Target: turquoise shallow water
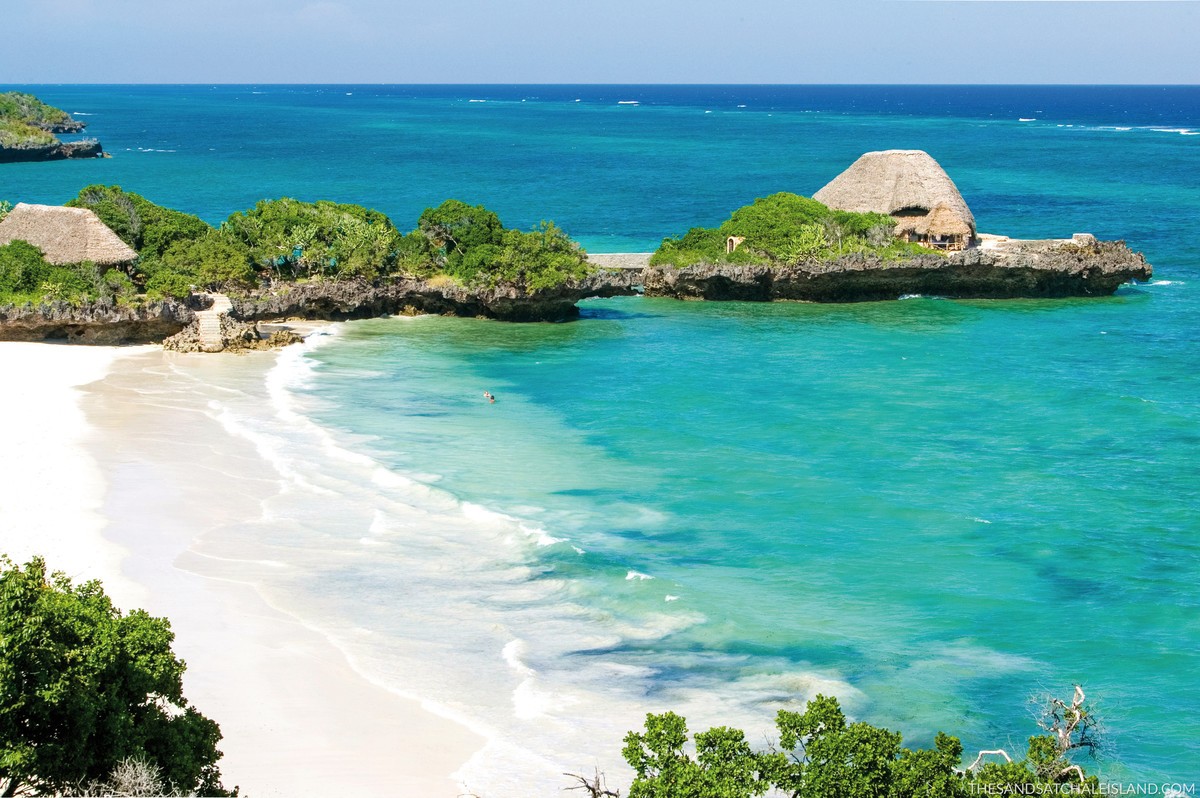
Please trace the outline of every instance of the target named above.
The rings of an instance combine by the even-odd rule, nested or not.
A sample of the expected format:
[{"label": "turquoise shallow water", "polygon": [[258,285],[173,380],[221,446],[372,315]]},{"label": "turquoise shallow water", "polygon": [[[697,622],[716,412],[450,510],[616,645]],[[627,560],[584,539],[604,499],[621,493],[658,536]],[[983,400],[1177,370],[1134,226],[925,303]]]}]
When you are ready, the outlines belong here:
[{"label": "turquoise shallow water", "polygon": [[1111,742],[1101,767],[1112,778],[1193,781],[1200,777],[1200,539],[1200,253],[1194,221],[1200,213],[1200,89],[493,87],[38,87],[46,100],[89,113],[113,160],[4,167],[0,198],[63,202],[87,182],[113,182],[214,221],[265,196],[330,197],[380,207],[406,226],[426,206],[451,195],[492,206],[519,227],[551,216],[595,251],[641,249],[776,189],[811,193],[866,149],[928,148],[957,181],[984,230],[1036,238],[1084,230],[1127,239],[1156,265],[1155,282],[1089,301],[952,302],[931,298],[847,306],[700,304],[633,298],[586,302],[578,323],[522,326],[438,317],[349,324],[311,353],[288,352],[270,375],[272,408],[224,407],[230,428],[253,432],[295,480],[267,509],[278,531],[208,542],[244,553],[258,545],[296,567],[260,586],[281,604],[329,632],[372,678],[431,698],[494,740],[465,773],[491,795],[554,793],[562,769],[617,768],[619,738],[646,710],[681,709],[698,724],[732,722],[765,732],[777,707],[834,690],[856,716],[900,729],[921,744],[941,728],[962,735],[968,749],[1021,743],[1033,730],[1027,698],[1081,681],[1100,702]]}]

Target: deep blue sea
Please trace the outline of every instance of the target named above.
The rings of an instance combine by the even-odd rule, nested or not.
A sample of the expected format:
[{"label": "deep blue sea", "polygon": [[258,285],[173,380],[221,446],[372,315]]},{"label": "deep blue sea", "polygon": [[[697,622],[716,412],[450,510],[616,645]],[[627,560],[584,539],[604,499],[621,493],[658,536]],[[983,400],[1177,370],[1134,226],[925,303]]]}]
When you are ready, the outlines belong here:
[{"label": "deep blue sea", "polygon": [[349,86],[27,86],[88,122],[113,159],[2,167],[0,199],[63,203],[88,183],[115,184],[215,222],[266,197],[330,198],[379,208],[408,230],[422,209],[450,197],[491,206],[510,227],[552,218],[592,251],[644,251],[693,225],[713,225],[753,198],[784,190],[810,195],[868,149],[925,148],[958,184],[984,232],[1044,238],[1083,232],[1127,240],[1156,266],[1155,280],[1104,298],[1051,301],[948,301],[930,297],[842,306],[692,303],[632,298],[585,302],[578,322],[525,326],[466,319],[382,319],[343,325],[316,346],[285,351],[267,376],[272,406],[221,408],[231,428],[256,433],[292,486],[270,501],[273,534],[206,544],[244,554],[254,546],[295,567],[258,585],[276,602],[332,636],[371,679],[429,699],[493,740],[463,774],[485,796],[556,795],[562,770],[620,772],[620,737],[649,711],[678,710],[699,726],[737,723],[761,741],[777,711],[821,692],[837,694],[853,716],[903,731],[908,742],[927,746],[938,729],[961,735],[967,748],[1022,747],[1036,729],[1029,699],[1082,683],[1101,711],[1108,743],[1098,769],[1113,780],[1193,783],[1200,777],[1200,87]]}]

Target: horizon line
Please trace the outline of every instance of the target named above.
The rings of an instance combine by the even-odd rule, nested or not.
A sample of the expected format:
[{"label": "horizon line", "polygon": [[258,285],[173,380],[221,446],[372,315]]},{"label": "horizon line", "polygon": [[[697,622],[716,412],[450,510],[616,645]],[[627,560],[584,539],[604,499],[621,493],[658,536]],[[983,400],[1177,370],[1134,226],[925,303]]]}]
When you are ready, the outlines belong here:
[{"label": "horizon line", "polygon": [[639,82],[627,83],[619,82],[546,83],[514,82],[290,82],[232,82],[216,81],[148,82],[53,81],[49,82],[0,82],[0,86],[252,86],[356,86],[471,87],[716,87],[882,87],[947,88],[1006,87],[1069,88],[1090,87],[1200,88],[1200,83],[1113,82],[1101,83],[1064,82],[1028,83],[981,82],[963,83],[890,83],[878,82],[788,83],[694,82],[671,83]]}]

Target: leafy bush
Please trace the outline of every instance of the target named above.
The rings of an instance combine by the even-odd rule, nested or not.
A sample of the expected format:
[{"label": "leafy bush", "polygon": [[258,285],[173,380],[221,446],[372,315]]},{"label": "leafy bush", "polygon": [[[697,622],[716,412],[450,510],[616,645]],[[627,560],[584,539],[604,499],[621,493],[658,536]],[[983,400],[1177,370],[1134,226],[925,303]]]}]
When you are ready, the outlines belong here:
[{"label": "leafy bush", "polygon": [[148,268],[159,273],[165,271],[183,277],[189,277],[198,285],[214,289],[245,288],[253,287],[257,282],[255,273],[251,265],[249,248],[238,239],[215,230],[210,230],[205,235],[199,238],[174,242],[164,253],[157,264],[147,264]]},{"label": "leafy bush", "polygon": [[460,262],[456,264],[452,261],[447,264],[446,272],[465,285],[472,287],[493,287],[501,283],[507,283],[529,291],[543,290],[557,286],[570,279],[577,279],[587,275],[586,255],[583,250],[552,222],[544,222],[530,233],[506,228],[498,237],[498,243],[483,243],[466,250]]},{"label": "leafy bush", "polygon": [[184,299],[192,293],[193,281],[188,276],[164,269],[149,275],[144,286],[146,297],[152,300],[161,300],[169,298]]},{"label": "leafy bush", "polygon": [[321,201],[309,203],[289,198],[260,202],[251,210],[233,214],[221,227],[222,232],[243,244],[249,251],[252,262],[258,267],[273,270],[280,276],[320,275],[376,277],[389,272],[395,263],[401,236],[385,214],[356,205]]},{"label": "leafy bush", "polygon": [[500,245],[505,229],[496,214],[481,205],[471,206],[459,200],[451,199],[434,208],[427,208],[418,219],[418,229],[444,257],[444,267],[451,272],[456,270],[469,252],[480,247]]},{"label": "leafy bush", "polygon": [[[666,238],[651,259],[651,264],[684,267],[699,263],[737,263],[792,264],[805,260],[858,252],[878,254],[883,257],[900,257],[909,253],[929,251],[900,246],[893,234],[894,222],[888,215],[833,210],[813,199],[782,192],[755,201],[751,204],[738,209],[718,228],[693,228],[681,238]],[[727,240],[732,237],[744,239],[732,254],[727,251]]]},{"label": "leafy bush", "polygon": [[66,301],[77,304],[94,299],[106,292],[96,264],[86,263],[70,266],[58,266],[48,263],[39,249],[26,242],[18,240],[0,247],[0,305],[33,303],[38,304],[47,301]]}]

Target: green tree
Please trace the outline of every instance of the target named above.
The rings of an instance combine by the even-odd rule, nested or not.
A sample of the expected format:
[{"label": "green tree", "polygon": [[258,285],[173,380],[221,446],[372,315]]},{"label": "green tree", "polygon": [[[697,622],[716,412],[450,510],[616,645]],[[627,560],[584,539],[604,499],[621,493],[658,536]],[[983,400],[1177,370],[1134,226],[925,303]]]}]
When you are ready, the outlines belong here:
[{"label": "green tree", "polygon": [[0,557],[0,795],[11,796],[21,790],[46,793],[106,778],[125,759],[138,756],[159,769],[164,781],[179,789],[207,795],[229,795],[220,785],[217,744],[221,736],[217,724],[199,713],[183,696],[181,679],[186,665],[170,651],[174,637],[168,621],[137,610],[122,615],[95,580],[76,586],[62,573],[47,575],[45,562],[37,557],[22,568]]},{"label": "green tree", "polygon": [[248,248],[253,263],[259,267],[273,270],[281,276],[320,275],[373,277],[390,272],[395,263],[401,237],[387,215],[356,205],[321,201],[309,203],[289,198],[260,201],[253,209],[231,215],[222,226],[221,232],[239,241]]},{"label": "green tree", "polygon": [[172,244],[202,237],[213,229],[196,216],[160,206],[135,193],[123,191],[120,186],[91,185],[82,189],[76,198],[68,202],[68,206],[91,209],[112,230],[144,258],[160,257]]},{"label": "green tree", "polygon": [[637,775],[630,789],[630,798],[747,798],[762,795],[770,788],[769,774],[775,762],[775,756],[755,753],[746,741],[742,731],[726,727],[719,727],[695,735],[696,756],[693,760],[684,750],[688,737],[685,719],[669,711],[661,715],[647,714],[644,733],[631,732],[626,736],[623,755]]},{"label": "green tree", "polygon": [[819,695],[808,704],[803,714],[780,709],[776,720],[782,748],[793,752],[792,764],[776,776],[780,785],[796,798],[887,798],[891,786],[893,765],[900,751],[901,735],[860,722],[848,724],[836,698]]},{"label": "green tree", "polygon": [[504,229],[497,214],[480,205],[473,206],[451,198],[435,208],[428,208],[419,217],[418,230],[430,240],[434,247],[442,251],[451,272],[471,249],[485,245],[500,245]]},{"label": "green tree", "polygon": [[211,229],[206,235],[196,239],[176,241],[162,254],[160,268],[179,276],[191,278],[197,285],[218,289],[236,289],[253,287],[256,283],[256,274],[251,266],[249,249],[239,240]]}]

